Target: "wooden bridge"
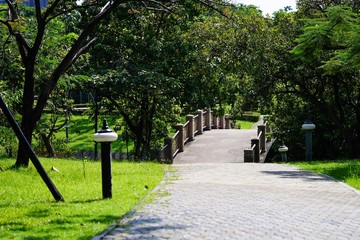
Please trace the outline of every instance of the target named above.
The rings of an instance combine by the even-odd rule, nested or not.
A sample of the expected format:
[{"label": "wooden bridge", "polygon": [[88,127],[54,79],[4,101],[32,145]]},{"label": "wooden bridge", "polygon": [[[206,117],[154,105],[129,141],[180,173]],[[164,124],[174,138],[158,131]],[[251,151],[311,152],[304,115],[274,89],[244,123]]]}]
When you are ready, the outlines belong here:
[{"label": "wooden bridge", "polygon": [[225,115],[221,117],[217,117],[213,115],[211,110],[198,110],[195,115],[189,115],[186,117],[187,121],[185,124],[180,124],[176,126],[177,131],[173,137],[165,140],[165,144],[161,152],[161,158],[170,164],[175,163],[179,164],[186,163],[206,162],[211,163],[238,162],[257,162],[264,163],[268,152],[273,142],[269,135],[271,129],[265,119],[260,121],[255,125],[255,129],[247,130],[235,129],[231,129],[229,115]]}]

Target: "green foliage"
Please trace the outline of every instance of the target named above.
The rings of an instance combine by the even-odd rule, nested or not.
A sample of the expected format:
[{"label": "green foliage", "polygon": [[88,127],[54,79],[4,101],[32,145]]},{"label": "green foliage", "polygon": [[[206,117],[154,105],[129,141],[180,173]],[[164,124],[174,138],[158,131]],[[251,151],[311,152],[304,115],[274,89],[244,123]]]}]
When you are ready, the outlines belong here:
[{"label": "green foliage", "polygon": [[[359,69],[354,65],[350,64],[349,58],[351,49],[354,42],[353,37],[357,35],[359,16],[346,8],[336,7],[326,9],[324,17],[313,19],[307,19],[307,25],[303,28],[304,32],[297,40],[298,44],[292,51],[300,63],[295,71],[298,71],[298,76],[293,78],[292,82],[297,85],[296,90],[303,99],[310,102],[313,107],[317,108],[319,114],[320,126],[325,126],[331,121],[333,122],[328,125],[332,136],[336,136],[339,150],[339,154],[347,154],[348,156],[355,157],[359,155],[358,147],[360,127],[359,120],[359,103],[356,99],[360,98],[360,80]],[[341,144],[342,140],[345,144]]]},{"label": "green foliage", "polygon": [[[227,106],[231,106],[233,119],[244,119],[243,113],[247,111],[260,111],[271,115],[270,119],[275,127],[277,137],[283,139],[289,147],[294,160],[303,155],[303,135],[298,129],[310,114],[317,126],[314,136],[315,156],[321,158],[335,158],[341,154],[355,156],[359,154],[358,146],[360,133],[360,71],[359,15],[356,1],[298,1],[299,9],[297,13],[280,10],[274,13],[273,18],[263,17],[260,11],[253,6],[215,5],[218,11],[213,11],[196,1],[160,1],[163,5],[152,2],[146,7],[141,3],[121,4],[114,13],[106,18],[106,24],[99,24],[91,36],[98,38],[90,53],[82,56],[76,55],[77,65],[61,70],[62,77],[48,81],[75,42],[81,37],[80,31],[100,6],[95,6],[71,12],[48,22],[41,47],[38,52],[34,77],[37,84],[24,90],[34,89],[36,94],[40,94],[45,87],[51,85],[47,108],[52,110],[53,118],[39,120],[38,130],[50,138],[56,117],[62,119],[63,111],[71,105],[68,95],[71,90],[80,89],[94,93],[94,100],[99,103],[102,114],[111,116],[113,112],[119,113],[122,119],[116,119],[123,128],[119,132],[124,141],[135,143],[130,147],[140,159],[145,157],[162,145],[162,138],[168,135],[168,126],[178,123],[181,112],[191,112],[197,109],[207,108],[218,109],[217,114],[224,112]],[[18,97],[10,95],[13,91],[22,94],[24,71],[17,47],[2,24],[0,29],[4,60],[0,62],[2,69],[0,74],[1,88],[12,90],[4,92],[15,109],[20,109]],[[34,43],[38,25],[32,9],[24,8],[22,18],[14,22],[29,43]],[[73,135],[73,127],[69,127],[71,141],[62,151],[66,153],[68,149],[93,149],[92,134],[86,137],[81,134]],[[64,145],[64,128],[61,133],[53,135],[52,144]],[[93,128],[89,122],[74,131],[91,133]],[[72,4],[62,4],[54,10],[67,9]],[[116,143],[114,147],[124,151],[124,144]],[[60,120],[55,126],[60,127],[65,121]],[[334,5],[345,5],[353,8],[338,7]],[[93,118],[94,109],[87,113]],[[50,84],[58,82],[57,87]],[[36,106],[36,100],[31,106]]]},{"label": "green foliage", "polygon": [[[131,133],[127,136],[135,142],[135,156],[139,158],[145,157],[152,151],[162,145],[163,137],[168,136],[167,125],[176,124],[178,117],[177,109],[173,107],[178,105],[181,98],[182,82],[178,76],[183,67],[181,59],[186,51],[176,36],[181,34],[179,26],[183,26],[177,13],[159,12],[144,8],[141,4],[136,4],[130,9],[119,8],[115,15],[109,21],[110,29],[106,26],[100,26],[99,31],[96,35],[101,39],[91,53],[92,72],[96,75],[96,87],[106,99],[102,106],[109,111],[115,110],[119,112]],[[123,21],[122,25],[118,24],[119,19]],[[184,9],[179,8],[180,13]]]},{"label": "green foliage", "polygon": [[294,164],[301,168],[309,171],[328,175],[349,185],[359,190],[360,190],[360,160],[343,160],[341,161],[325,161],[317,162],[319,161],[307,162],[301,162]]},{"label": "green foliage", "polygon": [[[312,19],[308,19],[306,25],[303,29],[304,33],[295,41],[299,43],[292,51],[297,57],[308,62],[308,64],[314,64],[314,61],[319,63],[319,68],[323,68],[326,74],[333,75],[344,70],[349,72],[349,58],[352,59],[357,58],[356,53],[354,57],[349,52],[351,45],[358,41],[353,38],[357,39],[357,35],[359,28],[359,16],[355,13],[346,8],[336,7],[326,9],[326,16],[322,18]],[[356,66],[356,59],[354,63]]]},{"label": "green foliage", "polygon": [[[0,239],[88,239],[101,232],[131,209],[161,181],[164,175],[164,167],[155,163],[112,162],[113,199],[101,200],[101,169],[100,162],[67,160],[63,159],[41,159],[42,164],[65,199],[64,203],[54,201],[51,194],[32,165],[28,168],[12,169],[14,159],[0,159],[0,179],[1,183],[0,192],[0,209],[2,213],[0,217]],[[53,166],[61,172],[50,171]]]}]

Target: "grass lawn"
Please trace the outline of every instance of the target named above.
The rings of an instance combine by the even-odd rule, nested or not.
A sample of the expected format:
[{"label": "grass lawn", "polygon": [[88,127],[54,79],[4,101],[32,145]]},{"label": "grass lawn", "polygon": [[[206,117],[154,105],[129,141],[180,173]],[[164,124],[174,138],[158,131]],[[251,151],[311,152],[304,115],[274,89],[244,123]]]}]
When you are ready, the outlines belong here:
[{"label": "grass lawn", "polygon": [[306,162],[290,163],[308,171],[309,171],[328,175],[349,185],[359,190],[360,190],[360,159],[358,160],[353,160],[331,161],[318,161]]},{"label": "grass lawn", "polygon": [[236,120],[235,125],[236,127],[240,126],[240,129],[251,129],[255,122],[240,120]]},{"label": "grass lawn", "polygon": [[[68,131],[69,141],[67,145],[71,150],[76,151],[93,151],[94,147],[93,134],[94,136],[94,122],[89,117],[80,115],[73,115],[71,118]],[[126,152],[126,142],[122,138],[122,132],[124,127],[123,125],[121,130],[116,131],[119,136],[118,140],[112,143],[111,147],[113,152]],[[109,128],[115,131],[115,129],[117,118],[106,116]],[[66,139],[65,128],[63,130],[56,133],[56,137],[63,139]],[[99,123],[98,130],[100,130],[102,126],[102,122],[104,117],[100,116],[99,119]],[[133,142],[129,142],[129,151],[133,150]],[[60,125],[65,120],[59,122]]]},{"label": "grass lawn", "polygon": [[[26,169],[11,169],[15,159],[0,159],[0,239],[88,239],[101,232],[131,209],[163,179],[165,166],[157,163],[145,162],[140,163],[128,162],[112,162],[113,199],[102,200],[101,167],[100,162],[78,160],[52,159],[41,158],[41,162],[57,188],[64,198],[66,202],[56,202],[32,164]],[[49,171],[54,166],[61,172]]]}]

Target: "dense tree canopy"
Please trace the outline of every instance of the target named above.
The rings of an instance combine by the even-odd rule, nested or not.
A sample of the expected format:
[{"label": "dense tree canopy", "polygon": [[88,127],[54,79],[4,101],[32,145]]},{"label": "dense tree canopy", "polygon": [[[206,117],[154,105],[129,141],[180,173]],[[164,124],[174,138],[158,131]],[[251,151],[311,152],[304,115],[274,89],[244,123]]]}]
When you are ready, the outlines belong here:
[{"label": "dense tree canopy", "polygon": [[[68,90],[85,86],[103,97],[102,108],[109,112],[118,112],[128,128],[135,143],[135,156],[139,158],[151,156],[151,151],[160,147],[162,138],[168,135],[168,126],[177,122],[181,109],[186,113],[199,108],[218,108],[221,113],[226,106],[232,107],[236,113],[248,110],[254,110],[269,114],[277,136],[286,142],[294,159],[302,157],[303,141],[300,126],[310,115],[317,126],[315,137],[315,157],[320,158],[332,158],[342,156],[358,157],[360,153],[358,146],[360,142],[360,87],[359,80],[360,56],[359,1],[319,1],[297,0],[298,8],[295,13],[286,9],[275,12],[272,17],[262,15],[255,6],[232,5],[220,0],[138,1],[122,0],[75,3],[66,1],[54,1],[46,8],[28,8],[10,1],[0,7],[1,58],[0,84],[2,95],[21,116],[21,126],[31,143],[35,128],[50,143],[52,123],[41,118],[44,109],[55,105],[54,115],[69,107]],[[27,154],[19,147],[17,165],[27,165]]]}]

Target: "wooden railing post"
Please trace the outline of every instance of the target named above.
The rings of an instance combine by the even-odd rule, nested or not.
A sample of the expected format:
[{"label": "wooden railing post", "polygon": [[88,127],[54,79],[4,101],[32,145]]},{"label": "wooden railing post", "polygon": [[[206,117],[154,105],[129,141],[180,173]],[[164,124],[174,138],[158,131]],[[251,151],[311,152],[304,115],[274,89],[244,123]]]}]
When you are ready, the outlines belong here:
[{"label": "wooden railing post", "polygon": [[201,110],[197,110],[196,113],[198,116],[198,134],[203,134],[203,111]]},{"label": "wooden railing post", "polygon": [[254,153],[253,149],[249,148],[247,149],[245,149],[244,152],[244,162],[254,162]]},{"label": "wooden railing post", "polygon": [[231,128],[230,125],[230,118],[229,114],[225,114],[225,127],[226,129],[230,129]]},{"label": "wooden railing post", "polygon": [[186,121],[189,121],[188,128],[188,135],[189,141],[194,141],[194,115],[187,115],[186,117]]},{"label": "wooden railing post", "polygon": [[222,129],[226,128],[225,127],[225,120],[224,116],[220,116],[219,118],[220,118],[219,124],[219,128]]},{"label": "wooden railing post", "polygon": [[267,115],[263,115],[263,124],[265,124],[266,123],[269,116]]},{"label": "wooden railing post", "polygon": [[206,127],[205,129],[207,130],[211,130],[211,109],[207,109],[205,117],[205,121]]},{"label": "wooden railing post", "polygon": [[167,159],[169,164],[172,164],[173,162],[173,157],[174,153],[173,148],[173,139],[171,138],[166,138],[165,141],[165,146],[167,146],[167,151],[165,153],[165,159]]},{"label": "wooden railing post", "polygon": [[255,146],[254,149],[254,162],[260,162],[260,153],[259,142],[259,138],[255,138],[251,139],[251,147]]},{"label": "wooden railing post", "polygon": [[212,112],[212,124],[214,129],[218,129],[218,119],[216,113],[215,115],[213,110]]},{"label": "wooden railing post", "polygon": [[179,132],[178,138],[179,138],[178,144],[179,152],[183,152],[184,150],[184,126],[183,124],[179,124],[175,126],[177,132],[178,130]]},{"label": "wooden railing post", "polygon": [[[266,133],[270,133],[271,133],[271,129],[269,124],[266,120],[265,125]],[[269,134],[267,134],[266,141],[267,142],[271,142],[271,135]]]},{"label": "wooden railing post", "polygon": [[266,150],[266,134],[265,136],[266,132],[266,126],[263,124],[259,125],[258,124],[258,128],[257,133],[259,137],[260,153],[260,154],[265,152]]}]

